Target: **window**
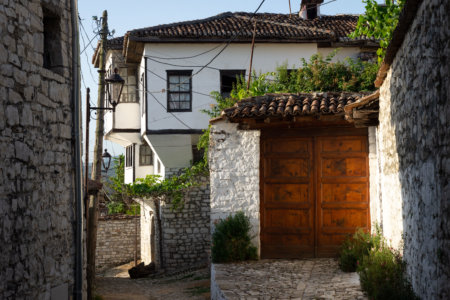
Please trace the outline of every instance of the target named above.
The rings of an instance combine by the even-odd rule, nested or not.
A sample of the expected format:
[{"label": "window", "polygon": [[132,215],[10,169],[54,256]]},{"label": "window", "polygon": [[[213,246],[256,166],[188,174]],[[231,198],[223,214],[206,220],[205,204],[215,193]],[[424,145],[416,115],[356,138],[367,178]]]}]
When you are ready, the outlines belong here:
[{"label": "window", "polygon": [[233,85],[236,85],[237,81],[241,76],[245,77],[245,70],[220,70],[220,91],[222,96],[225,97],[229,97],[233,87]]},{"label": "window", "polygon": [[43,31],[44,38],[43,61],[43,67],[61,75],[63,75],[63,63],[62,59],[61,38],[61,30],[60,17],[55,13],[43,7],[43,25],[44,33]]},{"label": "window", "polygon": [[167,111],[172,112],[185,112],[192,111],[192,81],[191,77],[192,71],[167,71]]},{"label": "window", "polygon": [[159,173],[160,175],[161,171],[161,163],[158,159],[157,164],[157,173]]},{"label": "window", "polygon": [[142,144],[139,148],[139,164],[140,166],[144,166],[153,165],[153,157],[151,148],[146,144]]},{"label": "window", "polygon": [[133,165],[133,158],[134,154],[133,147],[134,149],[133,145],[131,145],[126,147],[126,156],[125,167],[132,167]]}]

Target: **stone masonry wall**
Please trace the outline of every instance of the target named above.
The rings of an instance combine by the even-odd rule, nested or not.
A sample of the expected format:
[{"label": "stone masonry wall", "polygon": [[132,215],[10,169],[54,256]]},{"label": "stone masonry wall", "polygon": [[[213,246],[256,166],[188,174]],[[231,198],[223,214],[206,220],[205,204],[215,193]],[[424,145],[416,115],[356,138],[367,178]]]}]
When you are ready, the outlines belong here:
[{"label": "stone masonry wall", "polygon": [[[379,147],[381,187],[381,200],[383,204],[383,223],[392,222],[391,226],[396,226],[403,229],[404,257],[408,265],[406,270],[411,278],[414,290],[423,299],[450,299],[450,186],[449,182],[450,164],[450,151],[449,124],[450,108],[449,102],[450,26],[449,19],[450,1],[424,0],[413,22],[381,88],[380,104]],[[398,238],[402,232],[392,231]]]},{"label": "stone masonry wall", "polygon": [[119,217],[99,218],[97,237],[96,262],[96,267],[99,269],[103,269],[106,267],[119,265],[123,263],[127,263],[134,260],[135,242],[135,220],[137,217],[137,255],[140,260],[140,216],[123,216]]},{"label": "stone masonry wall", "polygon": [[[183,209],[172,211],[170,203],[153,199],[137,199],[141,206],[141,260],[147,264],[154,262],[158,268],[162,268],[169,272],[176,271],[199,266],[207,266],[209,258],[208,255],[210,248],[210,233],[209,229],[210,215],[210,198],[209,181],[207,177],[200,178],[201,185],[192,189],[184,199],[185,203]],[[166,175],[170,176],[178,174],[179,169],[166,170]],[[161,226],[161,238],[159,232]]]},{"label": "stone masonry wall", "polygon": [[[71,99],[71,9],[69,0],[42,0],[0,0],[0,221],[0,299],[48,299],[64,295],[72,295],[74,283],[75,244],[74,237],[75,232],[74,165],[74,145],[72,133],[74,104]],[[44,37],[43,6],[54,16],[59,18],[59,26],[46,27],[59,32],[59,38],[48,41],[47,46],[55,50],[50,55],[58,54],[56,68],[44,68]]]},{"label": "stone masonry wall", "polygon": [[211,231],[213,231],[215,222],[239,211],[243,211],[250,219],[252,229],[251,236],[253,236],[252,243],[259,248],[260,239],[259,236],[260,231],[259,214],[260,209],[259,204],[260,136],[260,131],[245,131],[237,129],[238,124],[233,124],[222,121],[211,126],[209,153],[210,176],[211,186]]},{"label": "stone masonry wall", "polygon": [[209,177],[200,177],[201,186],[196,187],[191,190],[184,199],[185,203],[182,209],[172,211],[170,203],[161,203],[161,209],[162,247],[162,260],[163,268],[170,272],[186,268],[208,265],[210,245],[210,200]]}]

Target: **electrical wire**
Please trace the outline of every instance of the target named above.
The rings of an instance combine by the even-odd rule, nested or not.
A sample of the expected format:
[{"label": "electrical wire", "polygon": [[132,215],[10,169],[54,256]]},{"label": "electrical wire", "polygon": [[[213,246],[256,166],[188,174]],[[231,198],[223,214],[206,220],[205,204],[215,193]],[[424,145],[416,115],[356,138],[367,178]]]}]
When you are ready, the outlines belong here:
[{"label": "electrical wire", "polygon": [[163,57],[157,56],[147,55],[147,58],[161,59],[166,60],[171,60],[188,59],[195,58],[208,53],[220,47],[222,45],[220,44],[210,49],[203,52],[199,53],[195,55],[182,57]]}]

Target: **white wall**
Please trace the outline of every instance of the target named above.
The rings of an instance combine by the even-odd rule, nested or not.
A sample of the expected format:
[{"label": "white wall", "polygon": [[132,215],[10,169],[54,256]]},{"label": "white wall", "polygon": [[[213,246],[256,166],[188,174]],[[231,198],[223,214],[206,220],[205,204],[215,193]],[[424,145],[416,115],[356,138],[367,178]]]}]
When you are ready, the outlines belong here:
[{"label": "white wall", "polygon": [[124,178],[124,182],[125,184],[129,184],[133,183],[133,167],[125,167]]},{"label": "white wall", "polygon": [[210,140],[209,165],[210,163],[210,184],[211,194],[210,198],[211,212],[211,232],[213,232],[215,222],[239,211],[243,211],[250,219],[252,230],[251,235],[253,236],[252,243],[260,249],[260,217],[259,213],[260,209],[259,186],[260,154],[260,131],[243,131],[237,129],[238,124],[227,123],[223,120],[214,124],[211,129]]},{"label": "white wall", "polygon": [[[332,60],[334,62],[338,61],[342,61],[349,57],[353,59],[357,59],[360,52],[360,49],[357,47],[341,47],[343,48],[339,48],[339,50]],[[336,49],[332,48],[318,48],[318,52],[322,54],[324,58]]]},{"label": "white wall", "polygon": [[[145,178],[147,174],[148,175],[154,174],[154,169],[155,169],[154,165],[154,161],[153,162],[153,165],[143,165],[141,166],[139,162],[140,151],[140,147],[141,143],[140,144],[136,144],[136,148],[135,165],[135,172],[136,172],[135,176],[136,180],[138,178]],[[154,160],[154,154],[153,155],[153,160]]]},{"label": "white wall", "polygon": [[[149,94],[148,99],[148,125],[150,130],[171,129],[205,129],[208,125],[209,117],[199,110],[208,108],[214,101],[211,97],[194,93],[199,92],[209,95],[213,91],[220,91],[220,74],[219,69],[246,69],[247,76],[250,60],[250,44],[231,44],[211,65],[192,78],[193,99],[192,106],[192,113],[186,112],[174,113],[186,126],[171,115],[165,108],[167,104],[167,93],[161,91],[167,88],[166,77],[166,70],[193,70],[193,74],[201,68],[191,66],[203,66],[218,53],[219,49],[192,59],[174,60],[158,60],[174,64],[181,65],[189,67],[179,67],[166,65],[147,59],[147,68],[152,71],[148,73],[148,90],[156,97],[160,104]],[[256,44],[254,51],[253,68],[256,72],[275,71],[277,66],[287,63],[289,67],[300,66],[300,58],[308,58],[318,51],[315,43],[295,44]],[[212,48],[218,44],[147,44],[144,51],[144,56],[173,57],[183,57],[197,54]],[[152,72],[157,74],[163,78],[156,77]]]},{"label": "white wall", "polygon": [[[160,160],[162,164],[160,175],[164,176],[164,172],[163,168],[179,168],[188,167],[193,158],[192,155],[192,139],[190,134],[160,134],[156,135],[147,135],[146,138],[154,152],[156,152],[156,159]],[[157,161],[155,165],[155,171],[157,166]]]}]

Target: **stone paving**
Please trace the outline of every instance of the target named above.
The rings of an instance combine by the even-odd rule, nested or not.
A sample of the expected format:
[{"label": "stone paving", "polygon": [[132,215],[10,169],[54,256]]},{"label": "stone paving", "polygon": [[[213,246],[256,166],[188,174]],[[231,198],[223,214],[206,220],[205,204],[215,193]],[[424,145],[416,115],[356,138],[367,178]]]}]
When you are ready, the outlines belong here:
[{"label": "stone paving", "polygon": [[321,259],[293,260],[265,260],[228,264],[214,264],[213,269],[213,288],[212,292],[213,298],[222,299],[244,299],[248,300],[255,299],[367,299],[361,290],[358,273],[345,273],[339,270],[337,260],[328,258]]}]

